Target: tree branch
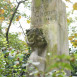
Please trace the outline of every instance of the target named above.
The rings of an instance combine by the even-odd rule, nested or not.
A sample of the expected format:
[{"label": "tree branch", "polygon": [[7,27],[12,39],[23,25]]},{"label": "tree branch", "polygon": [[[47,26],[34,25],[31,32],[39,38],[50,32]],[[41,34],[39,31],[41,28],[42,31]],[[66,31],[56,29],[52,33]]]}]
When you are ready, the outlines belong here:
[{"label": "tree branch", "polygon": [[25,33],[22,27],[20,22],[19,21],[20,27],[21,28],[24,35],[25,35]]},{"label": "tree branch", "polygon": [[[18,2],[18,4],[11,18],[8,28],[7,27],[6,37],[7,45],[8,43],[9,44],[8,35],[10,27],[12,23],[14,17],[17,11],[20,4],[28,0],[26,0]],[[8,46],[9,46],[9,45],[8,45]]]}]

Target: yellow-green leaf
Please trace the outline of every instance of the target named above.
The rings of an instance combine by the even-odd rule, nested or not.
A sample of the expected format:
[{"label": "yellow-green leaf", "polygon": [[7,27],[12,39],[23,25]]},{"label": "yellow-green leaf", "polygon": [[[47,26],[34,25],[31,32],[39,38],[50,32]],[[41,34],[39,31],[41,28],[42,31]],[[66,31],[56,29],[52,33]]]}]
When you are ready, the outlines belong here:
[{"label": "yellow-green leaf", "polygon": [[27,20],[28,25],[30,22],[30,20]]},{"label": "yellow-green leaf", "polygon": [[73,6],[73,10],[77,10],[77,4],[76,2]]}]

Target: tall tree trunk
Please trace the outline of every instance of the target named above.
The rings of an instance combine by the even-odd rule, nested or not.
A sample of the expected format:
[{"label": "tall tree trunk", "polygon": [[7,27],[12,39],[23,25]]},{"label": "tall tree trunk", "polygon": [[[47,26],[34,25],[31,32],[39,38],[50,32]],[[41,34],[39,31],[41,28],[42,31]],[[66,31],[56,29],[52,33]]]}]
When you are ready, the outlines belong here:
[{"label": "tall tree trunk", "polygon": [[[62,0],[32,0],[32,4],[31,17],[31,29],[37,29],[35,28],[41,29],[43,30],[43,34],[45,38],[45,39],[47,42],[46,52],[44,54],[44,58],[46,58],[46,69],[44,70],[48,70],[47,69],[52,62],[51,57],[53,57],[55,55],[60,55],[64,54],[69,55],[68,39],[68,35],[66,19],[66,7],[64,3],[63,4]],[[69,73],[66,74],[70,75]]]}]

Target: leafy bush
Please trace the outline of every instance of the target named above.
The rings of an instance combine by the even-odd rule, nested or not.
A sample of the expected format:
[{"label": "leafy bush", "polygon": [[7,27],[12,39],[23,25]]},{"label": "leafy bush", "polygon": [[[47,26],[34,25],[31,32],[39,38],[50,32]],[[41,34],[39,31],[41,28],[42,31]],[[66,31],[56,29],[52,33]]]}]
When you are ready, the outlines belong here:
[{"label": "leafy bush", "polygon": [[[26,49],[26,47],[28,47],[25,41],[23,41],[18,38],[18,34],[17,33],[15,34],[11,34],[10,32],[9,37],[9,47],[11,47],[17,50],[21,50],[22,51]],[[7,47],[7,42],[5,36],[2,34],[0,34],[0,49],[3,47]]]},{"label": "leafy bush", "polygon": [[70,52],[71,58],[70,63],[73,69],[71,73],[73,77],[74,76],[77,76],[77,50],[74,50],[71,54]]},{"label": "leafy bush", "polygon": [[15,49],[23,51],[21,50],[25,50],[25,49],[27,46],[26,42],[19,39],[17,32],[16,34],[11,34],[10,32],[9,37],[9,46]]},{"label": "leafy bush", "polygon": [[[30,48],[26,48],[26,50],[22,51],[22,52],[18,50],[16,50],[13,48],[2,48],[2,50],[0,50],[0,76],[3,77],[12,77],[10,76],[15,77],[27,77],[26,74],[27,76],[28,72],[26,68],[27,64],[28,64],[27,61],[31,53],[31,52]],[[65,77],[66,73],[65,73],[64,69],[69,69],[70,71],[71,67],[70,64],[64,61],[67,60],[67,62],[70,58],[71,57],[64,55],[60,55],[62,56],[55,56],[51,59],[53,60],[55,60],[57,61],[49,66],[51,67],[48,67],[49,71],[47,72],[45,72],[45,77]],[[31,73],[28,74],[34,74],[35,76],[38,75],[39,75],[43,72],[39,72],[38,69],[35,71],[33,69]],[[36,63],[32,63],[35,64],[36,66]],[[55,69],[58,68],[57,70]],[[32,67],[30,68],[32,69]]]},{"label": "leafy bush", "polygon": [[6,39],[1,33],[0,36],[0,50],[2,47],[6,47],[7,44]]},{"label": "leafy bush", "polygon": [[20,51],[16,51],[16,50],[12,48],[7,48],[9,49],[5,48],[2,48],[1,52],[0,50],[0,76],[2,76],[3,77],[3,76],[7,77],[11,77],[11,76],[15,77],[19,77],[23,75],[23,77],[24,77],[24,75],[26,71],[26,63],[28,58],[30,54],[31,53],[29,48],[27,48],[27,53],[25,50],[23,53]]}]

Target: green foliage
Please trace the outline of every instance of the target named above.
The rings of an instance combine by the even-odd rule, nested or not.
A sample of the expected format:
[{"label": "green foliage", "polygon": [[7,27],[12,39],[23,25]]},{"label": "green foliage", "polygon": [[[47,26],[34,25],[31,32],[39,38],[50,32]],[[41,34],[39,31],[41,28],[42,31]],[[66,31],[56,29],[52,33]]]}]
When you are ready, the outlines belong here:
[{"label": "green foliage", "polygon": [[70,56],[64,55],[65,54],[61,55],[56,55],[51,58],[52,62],[48,68],[49,72],[48,71],[46,75],[48,76],[46,77],[65,77],[66,75],[66,74],[65,70],[69,70],[68,71],[72,70],[72,68],[70,64]]},{"label": "green foliage", "polygon": [[[25,76],[26,77],[26,76],[28,72],[26,69],[27,63],[28,65],[27,61],[29,57],[31,52],[30,48],[26,48],[27,52],[25,51],[19,51],[12,48],[2,48],[2,50],[0,50],[0,68],[1,66],[0,72],[0,76],[4,76],[7,77],[8,76],[9,77],[14,76],[12,77],[17,77],[22,76],[20,77],[24,76],[23,77]],[[66,60],[69,61],[70,57],[65,55],[60,55],[62,56],[54,56],[54,58],[52,58],[52,60],[56,60],[55,64],[53,61],[53,65],[52,63],[49,68],[50,68],[50,71],[46,72],[45,71],[45,76],[48,77],[65,77],[66,73],[65,74],[64,69],[71,69],[70,65],[68,64],[70,63],[65,62]],[[29,74],[34,74],[35,76],[38,75],[38,76],[43,72],[39,72],[37,68],[36,71],[31,71],[33,72]],[[30,63],[32,63],[31,61]]]},{"label": "green foliage", "polygon": [[0,17],[4,17],[4,20],[7,21],[10,19],[14,11],[16,6],[11,3],[10,0],[0,0],[0,10],[1,8],[3,12],[4,10],[4,12],[0,14]]},{"label": "green foliage", "polygon": [[[25,48],[26,42],[19,39],[18,34],[11,34],[10,32],[9,37],[9,46],[14,48],[15,49],[20,50],[24,50],[26,47]],[[23,42],[24,42],[24,43],[23,44]]]},{"label": "green foliage", "polygon": [[0,36],[0,50],[2,47],[6,47],[7,44],[6,39],[1,33]]},{"label": "green foliage", "polygon": [[69,54],[71,55],[70,63],[73,69],[72,70],[72,74],[73,76],[77,76],[77,50],[74,50],[76,51],[72,51],[74,52]]},{"label": "green foliage", "polygon": [[[2,50],[0,50],[0,76],[5,76],[6,77],[8,76],[9,77],[13,76],[13,77],[18,77],[23,75],[23,77],[26,75],[24,73],[26,72],[26,63],[25,62],[27,62],[27,60],[30,54],[30,49],[29,48],[27,48],[28,49],[28,52],[23,52],[22,54],[21,51],[16,51],[15,49],[12,48],[8,48],[8,49],[7,48],[2,48]],[[25,55],[24,54],[26,54],[26,61],[24,60]],[[24,74],[24,75],[23,74]]]},{"label": "green foliage", "polygon": [[74,22],[74,20],[70,17],[71,18],[67,18],[67,25],[70,26],[70,24]]},{"label": "green foliage", "polygon": [[68,40],[69,38],[71,45],[72,43],[72,47],[76,48],[77,46],[77,33],[74,33],[70,36],[69,36]]},{"label": "green foliage", "polygon": [[[25,50],[27,46],[26,42],[19,39],[18,34],[11,34],[10,32],[9,37],[9,46],[17,50]],[[7,43],[6,39],[3,34],[0,34],[0,49],[3,47],[7,47]]]},{"label": "green foliage", "polygon": [[[7,44],[6,40],[5,35],[2,31],[2,25],[0,25],[0,77],[19,77],[21,75],[24,77],[26,77],[26,74],[24,73],[29,72],[26,69],[26,65],[29,55],[30,57],[31,50],[27,48],[29,47],[27,46],[26,42],[22,41],[18,38],[18,34],[11,34],[10,32],[9,37],[9,47],[13,47],[12,48],[8,48],[7,50],[6,46],[7,48]],[[76,62],[77,57],[77,53],[75,53],[71,55],[73,57],[69,58],[71,57],[65,55],[57,56],[52,57],[51,59],[53,62],[53,64],[51,63],[49,68],[48,66],[48,69],[49,71],[45,73],[45,76],[48,77],[65,77],[65,74],[64,69],[68,69],[70,70],[72,69],[72,75],[76,75],[77,76],[76,74],[77,70],[77,60]],[[10,0],[0,0],[0,23],[3,23],[3,21],[8,21],[7,24],[9,24],[9,22],[12,16],[17,5],[14,5],[16,4],[10,2]],[[17,12],[13,20],[14,21],[20,21],[18,20],[22,17],[21,16],[25,17],[29,18],[28,17],[25,13],[21,14],[20,13],[17,9]],[[76,33],[75,36],[70,39],[70,40],[72,44],[76,49],[77,46],[77,40],[74,38],[77,38],[77,37]],[[72,18],[70,17],[68,17],[67,22],[69,26],[72,22],[74,22]],[[41,0],[35,0],[37,8],[39,5],[40,7],[40,4]],[[29,3],[27,0],[27,3],[23,3],[25,7],[28,7],[30,9]],[[76,2],[73,6],[73,10],[77,10],[76,6],[77,4]],[[36,70],[35,73],[33,70],[33,74],[38,75],[39,75],[39,72],[38,74]],[[71,60],[70,59],[71,63],[71,67],[69,64],[68,62],[70,58]],[[59,68],[59,70],[53,71],[57,68]],[[27,19],[27,23],[30,23],[29,19],[28,21]],[[69,2],[71,1],[69,0],[65,0]],[[54,61],[55,59],[56,61],[55,63]],[[73,69],[71,68],[72,65]],[[75,31],[75,30],[76,29],[72,30]]]}]

